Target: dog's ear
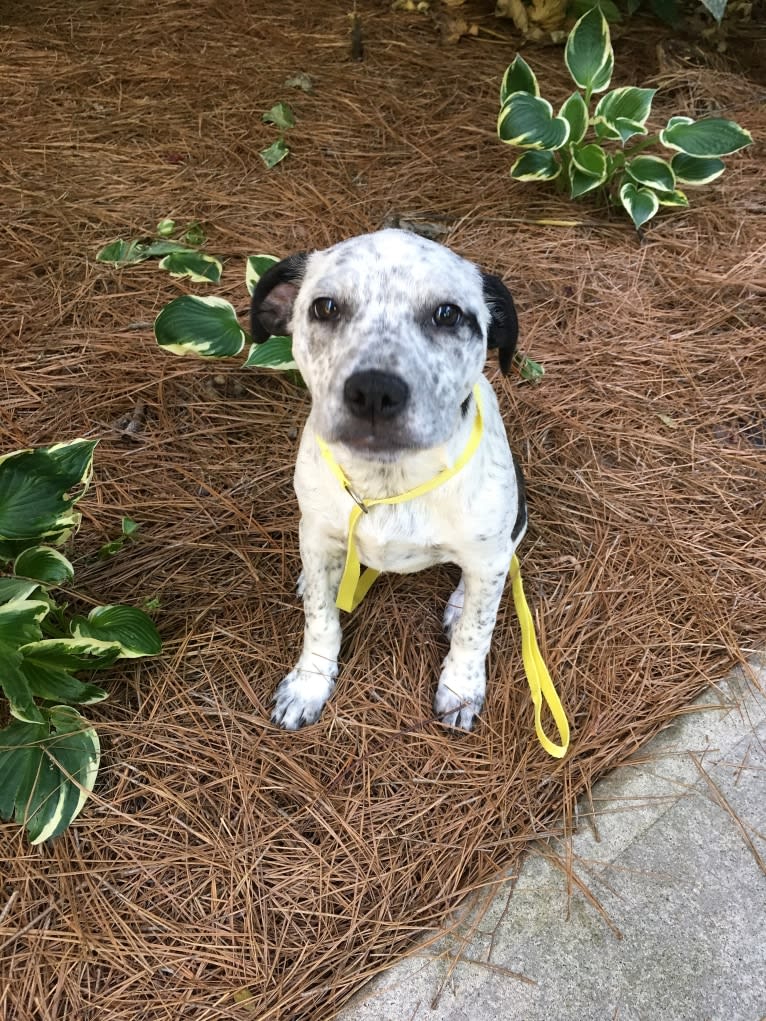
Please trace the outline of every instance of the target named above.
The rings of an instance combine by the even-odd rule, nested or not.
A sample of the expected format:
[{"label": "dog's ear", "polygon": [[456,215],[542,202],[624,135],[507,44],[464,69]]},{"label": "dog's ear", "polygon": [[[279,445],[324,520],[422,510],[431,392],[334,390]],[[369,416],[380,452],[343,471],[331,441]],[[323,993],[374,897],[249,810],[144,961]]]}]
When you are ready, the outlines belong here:
[{"label": "dog's ear", "polygon": [[300,287],[308,257],[308,253],[300,253],[288,257],[268,269],[259,280],[253,292],[251,303],[251,327],[252,339],[257,343],[263,343],[272,335],[284,335],[288,333],[294,301]]},{"label": "dog's ear", "polygon": [[517,343],[518,333],[518,320],[512,296],[508,289],[500,278],[489,274],[483,274],[483,289],[485,301],[491,313],[491,319],[488,332],[488,348],[497,348],[500,367],[503,374],[507,374],[510,370]]}]

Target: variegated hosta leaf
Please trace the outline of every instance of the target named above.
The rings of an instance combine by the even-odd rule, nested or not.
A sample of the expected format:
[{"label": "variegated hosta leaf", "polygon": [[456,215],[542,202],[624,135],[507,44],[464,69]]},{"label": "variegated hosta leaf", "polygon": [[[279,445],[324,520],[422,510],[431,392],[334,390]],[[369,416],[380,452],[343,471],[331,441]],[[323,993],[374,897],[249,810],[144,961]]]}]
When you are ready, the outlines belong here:
[{"label": "variegated hosta leaf", "polygon": [[607,137],[620,139],[624,145],[628,138],[637,133],[646,133],[645,125],[651,111],[652,100],[657,90],[631,87],[622,87],[613,90],[601,97],[594,112],[594,119],[605,126]]},{"label": "variegated hosta leaf", "polygon": [[258,282],[265,272],[279,261],[276,257],[265,254],[256,254],[247,258],[245,281],[248,292],[251,297]]},{"label": "variegated hosta leaf", "polygon": [[610,83],[614,64],[614,58],[608,24],[602,12],[598,7],[594,7],[579,19],[570,33],[565,48],[565,62],[572,78],[579,87],[586,90],[588,95],[604,91]]},{"label": "variegated hosta leaf", "polygon": [[41,588],[37,582],[28,580],[24,578],[12,577],[0,577],[0,605],[4,604],[16,599],[25,600],[30,599],[30,596]]},{"label": "variegated hosta leaf", "polygon": [[135,239],[130,241],[118,240],[109,244],[101,249],[96,256],[96,260],[118,266],[122,266],[140,263],[150,258],[165,256],[172,253],[192,251],[187,244],[176,241],[155,241],[149,242]]},{"label": "variegated hosta leaf", "polygon": [[646,188],[638,187],[631,182],[626,182],[620,189],[619,196],[622,204],[638,229],[655,215],[659,208],[659,199],[656,193]]},{"label": "variegated hosta leaf", "polygon": [[79,439],[46,447],[15,451],[0,457],[0,560],[14,558],[26,549],[42,543],[58,545],[65,541],[79,525],[80,514],[73,509],[86,490],[91,477],[93,454],[97,441]]},{"label": "variegated hosta leaf", "polygon": [[179,278],[189,277],[193,282],[219,282],[223,267],[221,261],[212,256],[195,251],[173,253],[163,258],[159,263],[159,268],[166,270],[174,277]]},{"label": "variegated hosta leaf", "polygon": [[260,151],[259,154],[266,167],[270,169],[274,167],[288,155],[290,151],[283,139],[278,139],[268,147]]},{"label": "variegated hosta leaf", "polygon": [[240,327],[233,306],[226,300],[216,297],[201,297],[193,295],[184,295],[170,302],[159,314],[154,325],[154,333],[158,344],[165,349],[179,355],[192,354],[212,358],[226,357],[238,354],[244,346],[248,334]]},{"label": "variegated hosta leaf", "polygon": [[14,563],[14,574],[22,578],[31,579],[50,585],[61,585],[72,580],[74,576],[74,570],[69,560],[56,550],[47,546],[30,547],[17,557]]},{"label": "variegated hosta leaf", "polygon": [[569,172],[570,176],[570,193],[572,198],[576,198],[602,185],[608,177],[608,162],[606,152],[598,145],[592,143],[572,150]]},{"label": "variegated hosta leaf", "polygon": [[252,344],[247,358],[243,367],[251,367],[255,366],[271,368],[277,370],[288,370],[297,369],[298,367],[292,356],[292,342],[290,337],[282,336],[272,336],[265,342],[261,344]]},{"label": "variegated hosta leaf", "polygon": [[292,110],[289,105],[283,102],[278,102],[271,108],[262,115],[262,120],[267,123],[272,123],[283,130],[291,128],[295,126],[295,118]]},{"label": "variegated hosta leaf", "polygon": [[530,151],[522,154],[512,167],[510,173],[511,177],[517,180],[526,181],[553,180],[560,174],[562,167],[553,152],[547,151]]},{"label": "variegated hosta leaf", "polygon": [[94,785],[100,761],[100,746],[96,731],[70,706],[56,706],[47,710],[39,722],[33,723],[14,721],[0,733],[0,816],[5,819],[14,818],[16,822],[26,827],[32,844],[38,844],[59,835],[78,815]]},{"label": "variegated hosta leaf", "polygon": [[579,144],[585,136],[589,122],[588,109],[584,99],[579,92],[575,92],[565,101],[560,110],[558,116],[564,118],[570,124],[570,131],[568,140],[569,144]]},{"label": "variegated hosta leaf", "polygon": [[660,142],[668,148],[696,157],[718,157],[736,152],[752,143],[752,135],[734,122],[717,118],[695,121],[687,117],[673,117],[660,133]]},{"label": "variegated hosta leaf", "polygon": [[500,105],[503,106],[507,99],[512,93],[521,91],[539,97],[539,86],[533,71],[522,57],[517,54],[513,61],[508,67],[503,77],[500,90]]},{"label": "variegated hosta leaf", "polygon": [[103,700],[108,694],[97,686],[79,681],[72,675],[76,671],[102,669],[109,666],[118,658],[120,647],[115,643],[76,638],[43,639],[23,646],[18,650],[22,657],[21,669],[33,695],[49,701],[88,704]]},{"label": "variegated hosta leaf", "polygon": [[672,194],[675,190],[676,182],[675,175],[669,163],[659,157],[651,155],[639,155],[626,162],[625,168],[630,178],[637,184],[652,188],[659,192]]},{"label": "variegated hosta leaf", "polygon": [[657,192],[657,196],[661,206],[674,207],[688,207],[689,203],[687,197],[682,190],[677,189],[670,193]]},{"label": "variegated hosta leaf", "polygon": [[176,223],[172,218],[164,218],[156,225],[156,232],[159,237],[169,237],[175,229]]},{"label": "variegated hosta leaf", "polygon": [[512,93],[499,113],[497,129],[499,137],[503,142],[523,148],[553,150],[559,149],[567,142],[569,135],[569,123],[564,118],[553,116],[551,104],[542,98],[533,96],[523,92]]},{"label": "variegated hosta leaf", "polygon": [[8,700],[10,712],[17,719],[31,723],[40,723],[44,720],[35,702],[29,683],[22,669],[23,657],[19,650],[19,645],[40,640],[42,636],[40,624],[50,609],[44,601],[16,598],[0,606],[0,687]]},{"label": "variegated hosta leaf", "polygon": [[718,178],[725,171],[725,165],[723,161],[714,157],[700,157],[690,156],[684,153],[676,153],[671,160],[671,166],[678,182],[686,185],[697,186],[707,184]]},{"label": "variegated hosta leaf", "polygon": [[72,623],[72,633],[77,638],[89,638],[105,643],[116,643],[120,650],[117,658],[135,658],[160,654],[162,647],[161,639],[153,622],[143,611],[133,607],[112,605],[93,608],[86,620],[82,618],[75,618]]}]

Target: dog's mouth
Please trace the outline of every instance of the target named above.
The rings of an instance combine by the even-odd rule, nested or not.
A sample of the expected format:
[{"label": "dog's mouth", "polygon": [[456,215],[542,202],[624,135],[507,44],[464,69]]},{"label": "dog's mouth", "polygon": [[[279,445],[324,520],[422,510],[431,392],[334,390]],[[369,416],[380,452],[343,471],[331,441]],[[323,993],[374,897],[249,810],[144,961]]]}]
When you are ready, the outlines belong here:
[{"label": "dog's mouth", "polygon": [[377,460],[392,460],[401,454],[419,448],[412,441],[401,435],[393,435],[389,433],[379,433],[370,431],[362,433],[352,432],[339,434],[335,439],[358,455]]}]

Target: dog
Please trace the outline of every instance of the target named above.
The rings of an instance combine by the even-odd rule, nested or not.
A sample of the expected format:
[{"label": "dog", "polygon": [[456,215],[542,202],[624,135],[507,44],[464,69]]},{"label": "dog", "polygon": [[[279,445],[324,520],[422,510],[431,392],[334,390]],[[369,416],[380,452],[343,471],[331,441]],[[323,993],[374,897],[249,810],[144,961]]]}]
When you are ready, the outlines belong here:
[{"label": "dog", "polygon": [[441,245],[405,230],[387,229],[343,241],[327,249],[290,256],[263,273],[252,294],[252,337],[258,343],[273,335],[292,335],[293,356],[313,399],[299,447],[294,482],[300,508],[300,548],[303,570],[299,585],[305,608],[304,646],[296,666],[276,688],[272,721],[291,732],[316,721],[335,687],[342,630],[336,600],[349,542],[349,517],[356,504],[406,493],[455,468],[482,419],[478,445],[461,469],[435,488],[400,503],[363,507],[353,539],[360,562],[377,571],[408,573],[447,562],[460,566],[463,575],[444,612],[444,627],[450,640],[433,703],[437,717],[449,726],[470,731],[484,704],[487,654],[512,556],[527,527],[523,477],[511,452],[493,389],[483,373],[488,348],[497,350],[501,371],[508,374],[516,347],[518,324],[512,296],[502,281]]}]

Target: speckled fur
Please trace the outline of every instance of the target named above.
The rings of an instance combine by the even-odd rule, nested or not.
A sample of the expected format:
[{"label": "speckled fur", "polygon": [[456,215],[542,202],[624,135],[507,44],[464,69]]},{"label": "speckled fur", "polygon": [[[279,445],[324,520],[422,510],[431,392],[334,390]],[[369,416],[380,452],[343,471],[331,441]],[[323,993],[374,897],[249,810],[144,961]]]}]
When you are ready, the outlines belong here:
[{"label": "speckled fur", "polygon": [[[484,406],[484,432],[477,452],[460,473],[439,488],[404,504],[376,507],[361,517],[356,534],[361,562],[378,570],[407,573],[448,561],[462,568],[461,582],[447,605],[443,621],[452,643],[444,661],[434,703],[436,713],[448,724],[470,730],[485,698],[485,662],[512,554],[524,528],[512,538],[520,501],[513,461],[493,390],[482,374],[492,313],[486,301],[481,271],[443,246],[403,231],[387,230],[349,240],[307,257],[288,318],[295,358],[312,394],[312,408],[300,443],[294,483],[301,510],[300,539],[305,625],[304,647],[296,667],[277,687],[273,720],[290,731],[316,720],[334,688],[342,633],[335,598],[343,566],[351,500],[320,455],[316,436],[325,438],[356,492],[367,498],[394,495],[421,484],[456,460],[466,443],[476,413],[473,400],[464,415],[460,408],[479,380]],[[376,424],[373,450],[359,430],[372,429],[350,413],[343,400],[343,384],[353,372],[373,369],[398,375],[411,389],[406,410],[392,422]],[[433,310],[442,303],[456,303],[464,312],[464,322],[455,330],[438,329],[432,323]],[[336,322],[320,322],[310,315],[312,303],[319,297],[333,297],[343,312]]]}]

